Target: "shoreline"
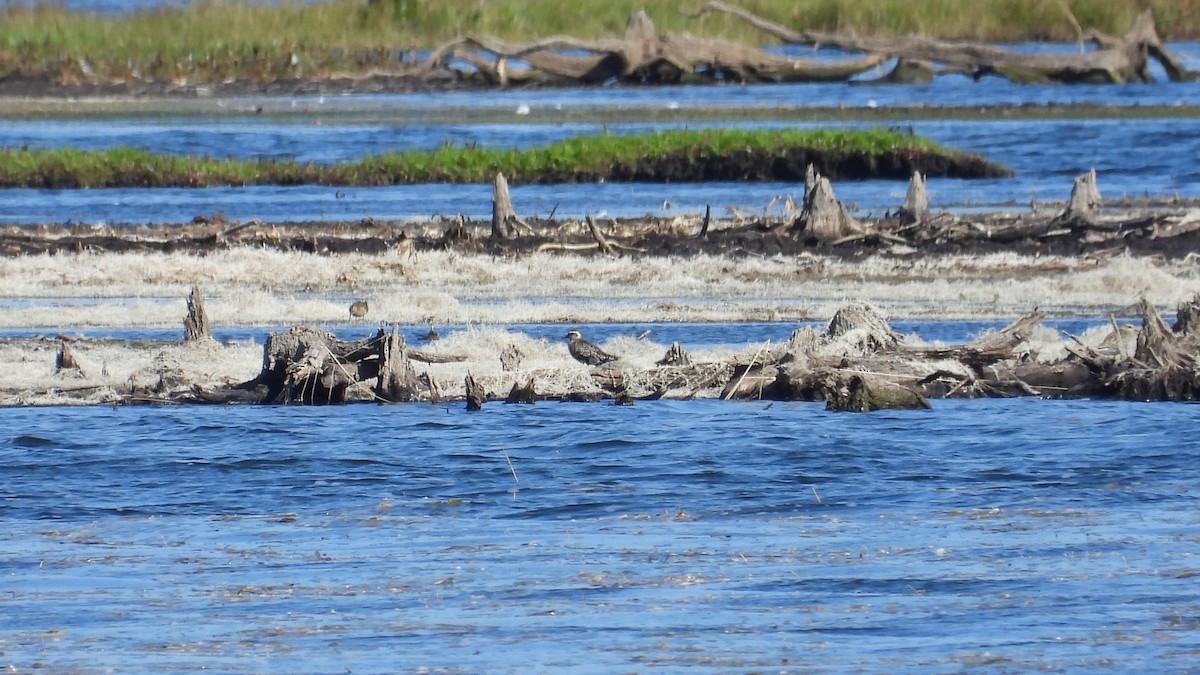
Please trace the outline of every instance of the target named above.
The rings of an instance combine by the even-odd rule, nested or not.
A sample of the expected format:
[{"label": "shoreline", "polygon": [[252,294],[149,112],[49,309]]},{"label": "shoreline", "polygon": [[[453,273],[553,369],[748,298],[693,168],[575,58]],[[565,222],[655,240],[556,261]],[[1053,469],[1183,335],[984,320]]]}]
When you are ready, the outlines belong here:
[{"label": "shoreline", "polygon": [[[763,120],[809,122],[844,122],[953,120],[958,121],[1084,119],[1200,119],[1200,104],[1120,104],[1077,102],[889,105],[885,106],[851,105],[690,105],[667,102],[661,105],[623,103],[618,106],[599,103],[578,103],[568,108],[532,105],[518,115],[508,106],[471,105],[399,108],[410,122],[529,124],[543,122],[606,123],[647,121],[666,122]],[[484,89],[462,88],[398,89],[394,91],[375,91],[351,87],[344,90],[321,92],[290,91],[218,86],[187,94],[149,93],[128,89],[110,91],[87,87],[45,90],[17,88],[16,92],[0,87],[0,118],[80,118],[118,116],[149,116],[190,114],[208,116],[260,116],[284,119],[327,115],[348,121],[395,120],[397,101],[356,101],[353,109],[338,105],[341,95],[376,94],[413,95],[444,93],[487,93]],[[670,87],[625,87],[530,87],[505,90],[516,92],[670,90]],[[737,89],[746,85],[730,84],[724,86]]]}]

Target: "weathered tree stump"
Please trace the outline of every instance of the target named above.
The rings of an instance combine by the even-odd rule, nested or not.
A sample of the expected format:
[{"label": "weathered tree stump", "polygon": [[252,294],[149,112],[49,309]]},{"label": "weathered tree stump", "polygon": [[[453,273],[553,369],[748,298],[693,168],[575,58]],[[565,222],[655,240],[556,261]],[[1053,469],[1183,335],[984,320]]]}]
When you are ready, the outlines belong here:
[{"label": "weathered tree stump", "polygon": [[523,385],[514,383],[505,400],[506,404],[534,404],[537,398],[537,394],[534,387],[534,379],[531,375]]},{"label": "weathered tree stump", "polygon": [[1177,309],[1176,320],[1171,329],[1174,333],[1200,339],[1200,294],[1189,299],[1180,303]]},{"label": "weathered tree stump", "polygon": [[56,372],[61,373],[64,371],[74,371],[79,374],[83,375],[83,370],[74,353],[69,344],[65,341],[60,344],[60,349],[56,357]]},{"label": "weathered tree stump", "polygon": [[932,407],[926,398],[909,388],[883,380],[870,381],[860,374],[853,374],[846,377],[840,374],[831,374],[826,382],[826,409],[833,411],[856,412],[867,412],[892,409],[906,410],[913,409],[928,409]]},{"label": "weathered tree stump", "polygon": [[486,390],[479,384],[469,372],[465,378],[465,389],[466,409],[469,411],[478,411],[482,409],[483,404],[486,400]]},{"label": "weathered tree stump", "polygon": [[1057,220],[1061,222],[1088,223],[1093,219],[1102,203],[1102,199],[1097,187],[1096,173],[1093,168],[1087,173],[1076,177],[1068,203],[1065,209],[1059,216]]},{"label": "weathered tree stump", "polygon": [[901,222],[907,225],[924,222],[929,216],[930,211],[928,201],[925,177],[918,172],[914,172],[910,179],[904,201],[898,212]]},{"label": "weathered tree stump", "polygon": [[812,189],[807,189],[801,213],[793,227],[794,232],[804,234],[822,241],[832,242],[846,237],[859,235],[865,232],[863,225],[853,218],[842,203],[836,199],[829,181],[816,173]]},{"label": "weathered tree stump", "polygon": [[656,365],[663,366],[686,366],[691,365],[692,361],[686,350],[681,346],[679,342],[673,342],[672,345],[665,354],[663,358],[656,362]]},{"label": "weathered tree stump", "polygon": [[246,390],[261,385],[268,387],[263,402],[297,402],[307,404],[345,403],[347,388],[362,379],[358,354],[369,341],[364,340],[357,343],[344,343],[330,333],[308,326],[297,326],[286,332],[271,332],[264,345],[263,368],[258,377],[240,387]]},{"label": "weathered tree stump", "polygon": [[516,235],[518,224],[528,228],[527,224],[517,215],[512,205],[507,180],[503,174],[499,172],[495,176],[493,188],[493,204],[491,230],[491,238],[496,240],[501,239],[507,239]]},{"label": "weathered tree stump", "polygon": [[409,402],[418,400],[423,388],[405,349],[406,343],[404,336],[398,333],[397,326],[393,324],[390,334],[382,335],[378,345],[379,361],[377,381],[374,393],[381,399],[392,402]]},{"label": "weathered tree stump", "polygon": [[872,306],[861,302],[852,304],[837,311],[824,332],[825,338],[843,338],[849,335],[854,337],[852,343],[862,354],[895,349],[901,341],[901,336],[894,331],[880,313]]},{"label": "weathered tree stump", "polygon": [[211,333],[209,319],[205,309],[202,295],[198,287],[193,286],[187,301],[187,314],[184,320],[184,341],[189,342],[207,338],[211,339]]}]

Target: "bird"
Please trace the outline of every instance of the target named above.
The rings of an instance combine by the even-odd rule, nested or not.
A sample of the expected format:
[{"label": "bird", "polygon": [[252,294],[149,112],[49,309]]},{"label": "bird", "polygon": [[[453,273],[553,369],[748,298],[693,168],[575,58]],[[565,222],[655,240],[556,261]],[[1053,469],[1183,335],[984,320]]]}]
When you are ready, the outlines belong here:
[{"label": "bird", "polygon": [[566,335],[568,342],[568,349],[572,357],[576,360],[587,365],[598,366],[618,359],[618,357],[604,351],[596,345],[584,339],[578,330],[571,330]]},{"label": "bird", "polygon": [[369,310],[369,306],[367,301],[360,300],[352,303],[349,308],[349,312],[352,319],[360,319],[366,316]]}]

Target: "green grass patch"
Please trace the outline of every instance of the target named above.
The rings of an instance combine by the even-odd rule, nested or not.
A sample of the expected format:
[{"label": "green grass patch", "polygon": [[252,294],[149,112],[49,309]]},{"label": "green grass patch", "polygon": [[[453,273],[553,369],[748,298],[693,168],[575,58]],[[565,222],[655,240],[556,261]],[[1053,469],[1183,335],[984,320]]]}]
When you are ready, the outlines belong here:
[{"label": "green grass patch", "polygon": [[[9,5],[0,10],[0,75],[45,76],[65,83],[102,81],[219,82],[228,78],[263,80],[318,77],[399,67],[408,50],[431,47],[466,33],[485,33],[520,41],[562,34],[590,38],[620,34],[630,13],[644,8],[660,29],[760,43],[765,38],[741,22],[716,14],[693,20],[681,12],[699,7],[703,0],[581,0],[571,3],[549,0],[333,0],[323,2],[266,4],[210,0],[116,16],[98,16],[53,5]],[[990,41],[1076,40],[1076,30],[1056,0],[837,0],[743,0],[742,7],[793,28],[878,34],[918,33],[936,37]],[[1190,0],[1151,0],[1141,3],[1106,0],[1065,0],[1083,27],[1111,33],[1123,32],[1144,4],[1155,9],[1160,33],[1172,40],[1200,38],[1200,5]]]},{"label": "green grass patch", "polygon": [[796,156],[796,152],[813,153],[814,157],[854,157],[869,173],[874,162],[889,156],[950,158],[971,157],[941,147],[927,139],[888,130],[707,129],[703,130],[674,130],[649,134],[576,137],[547,146],[523,150],[448,146],[429,152],[393,152],[369,156],[360,161],[326,164],[189,157],[155,154],[124,147],[104,150],[56,149],[7,149],[0,153],[0,187],[201,187],[223,185],[274,185],[313,184],[368,186],[437,182],[460,183],[487,183],[500,171],[515,183],[573,182],[637,176],[639,180],[654,180],[658,171],[668,178],[681,175],[679,167],[732,165],[739,161],[776,161]]}]

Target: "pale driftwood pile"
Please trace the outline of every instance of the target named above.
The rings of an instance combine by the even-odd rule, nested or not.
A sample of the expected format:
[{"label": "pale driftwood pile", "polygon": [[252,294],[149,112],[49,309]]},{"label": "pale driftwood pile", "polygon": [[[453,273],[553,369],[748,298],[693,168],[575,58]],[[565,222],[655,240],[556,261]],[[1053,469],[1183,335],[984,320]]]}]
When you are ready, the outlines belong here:
[{"label": "pale driftwood pile", "polygon": [[977,78],[996,76],[1023,83],[1122,83],[1151,81],[1150,59],[1159,61],[1172,81],[1196,78],[1164,47],[1149,9],[1142,13],[1124,35],[1114,36],[1080,30],[1080,43],[1091,42],[1095,49],[1072,54],[1034,54],[978,43],[940,41],[919,36],[873,37],[794,30],[725,3],[713,0],[692,16],[721,12],[745,21],[774,39],[818,49],[835,49],[859,56],[832,62],[793,58],[735,42],[658,31],[643,10],[631,15],[623,36],[590,40],[558,36],[526,44],[515,44],[493,36],[468,35],[441,46],[419,65],[419,74],[426,79],[478,77],[493,87],[527,84],[599,84],[609,82],[667,84],[690,82],[791,82],[846,81],[895,59],[894,69],[878,81],[888,83],[926,82],[941,73],[955,73]]},{"label": "pale driftwood pile", "polygon": [[[1035,311],[1003,329],[964,344],[945,346],[912,345],[867,304],[855,304],[839,310],[824,330],[801,327],[780,345],[763,344],[750,356],[719,362],[696,362],[678,342],[651,368],[623,368],[619,362],[589,369],[586,380],[576,380],[552,367],[518,372],[509,354],[494,355],[506,364],[503,377],[476,378],[467,357],[408,347],[395,328],[358,341],[341,341],[328,332],[305,326],[270,334],[264,345],[262,370],[257,377],[240,385],[205,388],[191,385],[149,396],[131,391],[128,402],[166,402],[335,404],[362,400],[395,403],[465,401],[469,410],[479,410],[489,401],[531,403],[541,400],[611,400],[620,404],[659,398],[686,399],[699,398],[824,401],[828,409],[850,411],[929,408],[931,398],[1038,396],[1050,398],[1087,397],[1139,400],[1194,401],[1200,398],[1200,296],[1180,305],[1174,327],[1167,327],[1149,302],[1140,301],[1141,329],[1113,324],[1110,336],[1092,346],[1071,335],[1063,345],[1066,355],[1046,358],[1028,338],[1045,315]],[[446,382],[433,366],[454,363],[466,370],[460,385]],[[73,367],[66,344],[58,359],[60,368]]]}]

